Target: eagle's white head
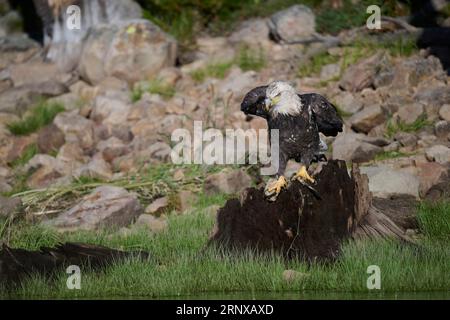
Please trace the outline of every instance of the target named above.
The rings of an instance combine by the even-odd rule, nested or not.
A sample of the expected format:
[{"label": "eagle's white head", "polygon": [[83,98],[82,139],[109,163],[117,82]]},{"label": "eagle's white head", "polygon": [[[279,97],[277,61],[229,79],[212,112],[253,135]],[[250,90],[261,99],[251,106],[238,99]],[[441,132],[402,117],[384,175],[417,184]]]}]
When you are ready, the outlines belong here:
[{"label": "eagle's white head", "polygon": [[282,81],[274,81],[267,86],[266,93],[265,106],[267,111],[271,113],[275,116],[279,114],[288,115],[294,115],[299,114],[302,110],[302,104],[300,99],[294,87],[291,86],[288,82]]}]

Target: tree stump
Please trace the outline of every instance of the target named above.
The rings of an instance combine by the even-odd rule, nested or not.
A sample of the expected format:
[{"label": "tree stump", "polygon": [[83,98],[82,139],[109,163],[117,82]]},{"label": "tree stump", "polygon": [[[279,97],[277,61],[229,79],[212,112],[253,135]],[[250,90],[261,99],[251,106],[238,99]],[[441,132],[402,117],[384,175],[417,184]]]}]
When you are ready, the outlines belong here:
[{"label": "tree stump", "polygon": [[410,241],[401,229],[379,210],[375,210],[371,205],[372,196],[368,187],[368,179],[366,175],[361,175],[357,166],[353,166],[350,176],[345,162],[340,160],[333,160],[325,164],[320,172],[315,176],[316,182],[315,187],[322,199],[315,197],[310,190],[299,182],[295,181],[282,191],[275,202],[269,202],[264,197],[263,189],[248,188],[242,195],[240,200],[231,199],[219,210],[216,223],[209,244],[235,250],[250,249],[260,252],[267,251],[274,251],[280,253],[287,258],[298,258],[310,261],[319,260],[334,260],[339,254],[342,242],[347,239],[378,236],[399,238],[405,241]]}]

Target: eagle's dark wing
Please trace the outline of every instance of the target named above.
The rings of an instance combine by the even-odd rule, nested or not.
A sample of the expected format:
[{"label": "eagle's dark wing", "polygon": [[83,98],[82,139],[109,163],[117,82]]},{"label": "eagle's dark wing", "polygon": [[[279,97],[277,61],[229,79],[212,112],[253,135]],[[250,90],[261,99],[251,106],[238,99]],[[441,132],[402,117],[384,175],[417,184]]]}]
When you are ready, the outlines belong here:
[{"label": "eagle's dark wing", "polygon": [[246,94],[241,105],[241,111],[248,115],[254,115],[266,118],[268,117],[268,114],[264,107],[265,102],[264,102],[266,95],[266,90],[267,86],[261,86],[253,89]]},{"label": "eagle's dark wing", "polygon": [[303,105],[310,105],[315,117],[319,132],[323,133],[326,136],[336,136],[340,132],[342,132],[343,122],[337,111],[336,107],[320,94],[312,93],[306,94],[298,94],[301,100]]}]

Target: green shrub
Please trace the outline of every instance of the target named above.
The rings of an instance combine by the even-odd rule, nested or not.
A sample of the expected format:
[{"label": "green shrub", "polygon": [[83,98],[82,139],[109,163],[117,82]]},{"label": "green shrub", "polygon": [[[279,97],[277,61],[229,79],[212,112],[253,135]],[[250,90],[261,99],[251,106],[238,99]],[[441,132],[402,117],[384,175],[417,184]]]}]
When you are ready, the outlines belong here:
[{"label": "green shrub", "polygon": [[65,110],[63,105],[56,103],[50,103],[43,101],[37,104],[38,105],[31,109],[30,113],[21,120],[13,122],[7,125],[9,131],[15,135],[27,135],[31,133],[35,132],[39,129],[51,123],[57,114]]}]

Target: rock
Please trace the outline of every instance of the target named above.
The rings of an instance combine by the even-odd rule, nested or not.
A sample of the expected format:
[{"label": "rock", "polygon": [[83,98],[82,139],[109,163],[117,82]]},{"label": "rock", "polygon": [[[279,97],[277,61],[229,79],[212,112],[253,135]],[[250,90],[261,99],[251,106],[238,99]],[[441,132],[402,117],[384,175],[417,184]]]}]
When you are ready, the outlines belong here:
[{"label": "rock", "polygon": [[172,150],[168,144],[163,142],[156,142],[143,151],[143,154],[147,155],[148,158],[162,162],[165,162],[169,160],[170,156],[170,154]]},{"label": "rock", "polygon": [[207,207],[202,211],[205,213],[205,214],[214,218],[216,218],[218,212],[221,207],[220,205],[211,205]]},{"label": "rock", "polygon": [[336,63],[332,64],[328,64],[322,67],[320,75],[320,79],[323,81],[327,81],[335,79],[339,77],[341,69],[341,67],[339,63]]},{"label": "rock", "polygon": [[157,215],[161,214],[164,210],[168,208],[169,202],[169,201],[168,197],[161,197],[151,201],[153,202],[149,204],[145,210],[145,213],[148,214],[153,215]]},{"label": "rock", "polygon": [[381,147],[367,142],[366,137],[362,134],[348,133],[343,134],[339,134],[335,140],[332,145],[333,149],[332,155],[333,159],[340,159],[348,161],[359,162],[364,162],[372,160],[376,154],[380,153],[384,150]]},{"label": "rock", "polygon": [[174,172],[173,176],[173,180],[176,181],[180,181],[184,180],[185,177],[183,169],[178,169]]},{"label": "rock", "polygon": [[67,163],[70,163],[73,167],[74,165],[78,167],[77,163],[86,163],[89,159],[89,157],[85,156],[83,151],[79,145],[78,143],[65,143],[59,150],[58,154],[57,155],[57,159]]},{"label": "rock", "polygon": [[11,113],[0,113],[0,125],[6,125],[10,123],[19,121],[20,119],[21,118],[16,115]]},{"label": "rock", "polygon": [[152,232],[154,233],[158,233],[163,231],[167,229],[168,225],[167,219],[164,217],[154,217],[153,215],[147,214],[143,214],[138,217],[138,218],[135,224],[135,226],[143,226],[147,228]]},{"label": "rock", "polygon": [[395,134],[394,139],[400,143],[403,147],[412,147],[416,146],[418,139],[414,134],[403,132],[399,132]]},{"label": "rock", "polygon": [[8,193],[12,191],[13,189],[10,184],[9,184],[6,182],[2,180],[0,180],[0,194],[4,193]]},{"label": "rock", "polygon": [[70,92],[50,98],[46,101],[50,104],[59,104],[65,107],[63,108],[68,111],[80,108],[86,106],[81,98],[76,94],[72,92]]},{"label": "rock", "polygon": [[395,141],[393,142],[387,146],[386,146],[383,148],[384,152],[395,152],[399,150],[400,148],[400,143],[397,141]]},{"label": "rock", "polygon": [[91,113],[90,118],[96,122],[101,122],[105,125],[112,127],[122,125],[127,118],[130,111],[131,107],[122,101],[103,96],[98,96],[95,101],[95,103]]},{"label": "rock", "polygon": [[22,202],[21,202],[20,198],[11,198],[0,196],[0,217],[4,218],[13,217],[19,211],[22,206]]},{"label": "rock", "polygon": [[0,112],[20,114],[24,113],[30,106],[38,102],[42,98],[40,93],[23,87],[21,88],[15,88],[8,90],[4,92],[0,95]]},{"label": "rock", "polygon": [[119,139],[115,137],[108,138],[110,139],[100,141],[97,145],[97,150],[101,153],[103,157],[106,161],[111,163],[114,159],[121,156],[125,154],[129,151],[126,145]]},{"label": "rock", "polygon": [[237,30],[232,33],[228,38],[231,43],[235,45],[239,45],[245,44],[251,46],[255,46],[264,45],[269,39],[269,28],[267,24],[269,20],[262,18],[257,18],[244,21],[238,26]]},{"label": "rock", "polygon": [[0,37],[5,37],[13,33],[20,33],[23,22],[21,15],[16,11],[12,11],[9,7],[5,14],[3,14],[3,9],[4,11],[3,5],[0,4],[1,6],[1,12],[2,16],[0,18]]},{"label": "rock", "polygon": [[278,42],[285,42],[289,43],[299,41],[311,39],[315,32],[315,16],[312,10],[306,6],[302,5],[295,5],[272,15],[268,24],[271,37]]},{"label": "rock", "polygon": [[88,163],[82,166],[75,170],[74,175],[76,177],[88,177],[105,181],[111,180],[113,174],[109,164],[99,155],[95,157]]},{"label": "rock", "polygon": [[440,60],[430,54],[426,59],[418,55],[416,55],[408,58],[400,60],[395,66],[395,76],[392,82],[394,88],[415,87],[421,83],[429,81],[434,78],[437,79],[445,77]]},{"label": "rock", "polygon": [[251,186],[252,181],[250,176],[244,171],[239,169],[229,171],[224,169],[220,172],[209,176],[205,179],[204,186],[205,193],[209,194],[220,193],[224,193],[229,194],[238,193]]},{"label": "rock", "polygon": [[444,104],[439,110],[439,116],[444,120],[450,122],[450,104]]},{"label": "rock", "polygon": [[169,67],[162,69],[158,74],[158,80],[162,82],[164,84],[169,86],[174,87],[178,81],[182,78],[182,74],[179,68],[173,67]]},{"label": "rock", "polygon": [[27,172],[32,172],[32,174],[27,181],[27,185],[31,188],[40,188],[47,187],[55,183],[63,177],[70,174],[70,168],[62,161],[49,155],[45,154],[37,154],[25,165],[24,170]]},{"label": "rock", "polygon": [[113,186],[101,186],[91,191],[93,192],[83,198],[80,202],[70,209],[62,213],[56,218],[45,223],[62,231],[87,230],[95,230],[103,228],[116,228],[128,226],[131,223],[142,213],[142,208],[136,196],[122,188]]},{"label": "rock", "polygon": [[450,104],[450,87],[447,85],[435,85],[430,87],[422,88],[416,91],[416,93],[413,98],[417,101],[422,103],[425,105],[435,105],[439,107],[445,104]]},{"label": "rock", "polygon": [[434,126],[434,131],[435,133],[438,138],[446,138],[450,133],[450,121],[441,120],[441,121],[436,122]]},{"label": "rock", "polygon": [[229,44],[227,38],[223,37],[208,37],[210,36],[203,37],[201,36],[196,39],[196,41],[198,52],[197,54],[198,58],[207,60],[208,64],[232,60],[235,54],[234,50]]},{"label": "rock", "polygon": [[176,42],[173,38],[162,31],[158,26],[147,20],[129,20],[117,24],[103,25],[92,29],[85,41],[84,48],[80,59],[79,70],[82,77],[90,83],[94,84],[99,83],[105,76],[113,76],[127,81],[132,83],[140,80],[144,80],[152,77],[165,67],[174,66],[177,53],[177,47]]},{"label": "rock", "polygon": [[1,156],[6,155],[6,163],[11,163],[20,158],[27,149],[33,146],[36,142],[37,134],[32,134],[28,136],[14,136],[10,137],[9,145],[7,149],[9,151],[2,154],[0,154],[0,162],[1,160]]},{"label": "rock", "polygon": [[368,58],[363,59],[348,68],[344,73],[339,83],[340,88],[347,91],[354,92],[358,92],[364,89],[372,86],[374,81],[377,70],[377,66],[383,58],[383,54],[376,54]]},{"label": "rock", "polygon": [[47,154],[53,152],[57,152],[61,146],[65,143],[64,133],[54,124],[51,124],[39,130],[37,139],[38,151],[41,153],[45,153]]},{"label": "rock", "polygon": [[424,108],[422,104],[418,103],[412,103],[414,104],[410,104],[403,106],[398,110],[397,115],[400,121],[407,124],[411,124],[415,122],[424,112]]},{"label": "rock", "polygon": [[[81,99],[85,101],[92,101],[99,93],[100,95],[100,88],[97,86],[91,86],[85,82],[80,80],[70,86],[70,93],[72,93],[79,97]],[[103,81],[106,79],[104,77]]]},{"label": "rock", "polygon": [[29,85],[37,85],[43,83],[53,83],[55,86],[62,85],[72,77],[70,75],[61,73],[57,65],[49,63],[35,62],[28,62],[26,63],[18,64],[10,66],[10,77],[13,82],[15,87],[19,87]]},{"label": "rock", "polygon": [[33,40],[23,33],[18,34],[10,34],[6,37],[2,37],[0,44],[0,52],[2,53],[0,56],[0,69],[6,68],[13,64],[22,63],[34,57],[39,56],[42,50],[42,48],[39,43]]},{"label": "rock", "polygon": [[405,95],[397,94],[393,94],[386,99],[383,105],[384,108],[391,114],[392,114],[396,113],[399,109],[405,105],[414,103],[412,99]]},{"label": "rock", "polygon": [[351,128],[358,132],[362,132],[367,133],[373,128],[378,125],[382,123],[387,119],[384,112],[380,105],[373,105],[366,107],[362,110],[356,113],[351,117],[347,120],[351,123]]},{"label": "rock", "polygon": [[297,281],[306,278],[304,277],[309,277],[309,274],[304,273],[293,270],[291,269],[287,269],[289,270],[284,270],[282,276],[284,281],[285,281],[288,283],[296,282]]},{"label": "rock", "polygon": [[94,125],[93,121],[87,119],[81,116],[77,113],[77,109],[72,111],[59,113],[54,120],[54,124],[64,133],[66,142],[71,143],[76,143],[80,145],[84,149],[90,149],[94,146],[95,142],[94,135]]},{"label": "rock", "polygon": [[218,88],[218,92],[223,96],[232,93],[234,99],[239,99],[245,95],[254,85],[257,75],[255,71],[251,71],[243,72],[239,67],[233,67],[230,71],[228,75],[219,83]]},{"label": "rock", "polygon": [[431,134],[429,134],[425,132],[424,134],[420,136],[420,139],[417,144],[418,144],[419,147],[423,148],[427,148],[432,146],[436,144],[437,140],[437,138],[435,135]]},{"label": "rock", "polygon": [[335,101],[341,110],[347,113],[351,113],[352,114],[357,112],[362,109],[363,105],[362,101],[351,93],[346,91],[342,92],[334,98]]},{"label": "rock", "polygon": [[178,192],[178,196],[179,208],[180,212],[183,213],[187,211],[191,208],[192,208],[195,203],[197,199],[196,195],[191,191],[187,190],[182,190]]},{"label": "rock", "polygon": [[418,178],[416,176],[405,171],[397,170],[392,169],[386,166],[378,166],[374,167],[361,167],[361,173],[367,174],[369,179],[369,189],[375,197],[386,198],[396,195],[409,195],[419,198],[419,187],[420,183]]},{"label": "rock", "polygon": [[435,145],[427,149],[425,154],[427,158],[430,161],[434,161],[443,164],[450,162],[450,148],[447,147],[443,145]]},{"label": "rock", "polygon": [[430,188],[427,193],[425,197],[428,201],[432,201],[435,202],[444,200],[445,201],[449,201],[450,189],[450,177],[446,177],[444,181],[437,184]]},{"label": "rock", "polygon": [[418,172],[418,177],[420,181],[420,185],[419,192],[421,196],[425,196],[428,191],[432,187],[445,179],[448,175],[448,169],[444,166],[436,162],[429,162],[427,163],[421,163],[417,164]]}]

